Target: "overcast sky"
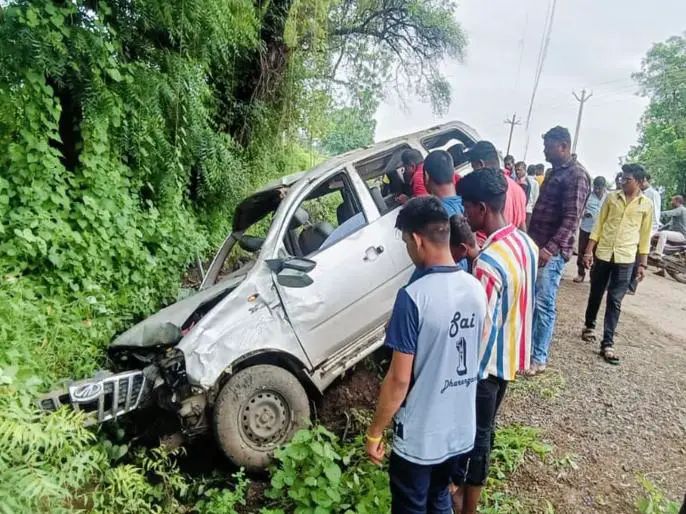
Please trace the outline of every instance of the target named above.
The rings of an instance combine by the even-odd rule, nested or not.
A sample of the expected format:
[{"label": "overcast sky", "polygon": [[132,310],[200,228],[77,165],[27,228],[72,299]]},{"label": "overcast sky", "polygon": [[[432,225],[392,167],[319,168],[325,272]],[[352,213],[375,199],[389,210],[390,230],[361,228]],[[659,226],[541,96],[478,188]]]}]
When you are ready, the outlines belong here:
[{"label": "overcast sky", "polygon": [[[641,60],[652,44],[686,31],[686,0],[654,0],[650,2],[635,0],[558,0],[552,35],[532,117],[527,162],[543,162],[541,134],[554,125],[565,125],[573,135],[578,106],[571,91],[592,90],[594,95],[585,105],[577,153],[593,177],[599,173],[611,178],[618,170],[618,161],[637,140],[636,127],[647,101],[635,95],[637,88],[630,75],[640,68]],[[380,140],[429,127],[446,120],[460,120],[474,127],[483,138],[491,140],[504,154],[506,147],[509,127],[502,122],[514,112],[525,119],[549,0],[461,0],[455,15],[469,39],[464,62],[445,62],[444,69],[453,89],[453,100],[448,113],[440,117],[433,115],[430,106],[411,99],[402,104],[393,95],[380,108],[377,114],[376,140]],[[519,160],[524,157],[526,133],[523,125],[515,128],[511,153]]]}]

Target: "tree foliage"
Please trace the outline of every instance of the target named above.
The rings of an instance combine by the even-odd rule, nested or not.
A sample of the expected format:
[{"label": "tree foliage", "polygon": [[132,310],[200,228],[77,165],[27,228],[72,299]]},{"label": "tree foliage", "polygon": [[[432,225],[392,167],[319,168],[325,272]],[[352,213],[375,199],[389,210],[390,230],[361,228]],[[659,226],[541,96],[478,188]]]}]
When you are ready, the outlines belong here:
[{"label": "tree foliage", "polygon": [[641,71],[633,76],[642,87],[642,95],[650,97],[650,102],[640,122],[640,137],[638,145],[630,150],[631,157],[642,161],[648,168],[658,183],[664,187],[669,195],[686,193],[686,36],[674,36],[665,41],[654,45],[643,60]]}]

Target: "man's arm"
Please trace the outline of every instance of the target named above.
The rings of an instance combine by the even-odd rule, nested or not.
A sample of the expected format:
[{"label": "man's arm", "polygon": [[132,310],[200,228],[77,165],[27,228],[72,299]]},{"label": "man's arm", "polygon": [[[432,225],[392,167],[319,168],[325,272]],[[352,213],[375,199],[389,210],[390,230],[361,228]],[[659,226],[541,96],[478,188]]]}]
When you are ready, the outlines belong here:
[{"label": "man's arm", "polygon": [[645,270],[647,267],[647,260],[650,249],[650,244],[652,232],[653,214],[652,204],[650,209],[646,212],[643,217],[640,229],[639,245],[638,249],[639,261],[637,273],[637,277],[639,281],[643,280]]},{"label": "man's arm", "polygon": [[393,356],[389,370],[382,384],[374,418],[367,431],[366,451],[373,463],[380,464],[386,454],[383,441],[383,433],[402,404],[407,394],[412,376],[412,370],[419,331],[419,315],[416,305],[405,289],[401,289],[397,295],[393,310],[386,334],[385,346],[393,350]]},{"label": "man's arm", "polygon": [[368,435],[375,437],[382,435],[384,430],[390,423],[393,417],[400,407],[405,399],[408,391],[411,379],[414,359],[414,355],[400,352],[394,351],[389,369],[380,389],[379,399],[374,417],[368,431]]},{"label": "man's arm", "polygon": [[573,238],[578,227],[579,220],[583,212],[590,188],[589,179],[583,174],[578,174],[573,182],[565,192],[560,208],[562,212],[562,218],[560,226],[555,234],[541,250],[541,255],[548,254],[546,257],[555,256],[559,251],[561,246],[569,241]]}]

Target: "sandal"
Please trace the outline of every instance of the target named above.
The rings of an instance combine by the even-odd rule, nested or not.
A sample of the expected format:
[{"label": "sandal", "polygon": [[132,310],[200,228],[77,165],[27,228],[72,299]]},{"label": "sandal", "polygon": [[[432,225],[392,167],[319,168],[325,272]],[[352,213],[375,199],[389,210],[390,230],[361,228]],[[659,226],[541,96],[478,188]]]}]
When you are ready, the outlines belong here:
[{"label": "sandal", "polygon": [[542,373],[546,370],[546,364],[532,363],[528,369],[522,372],[522,375],[525,377],[530,378]]},{"label": "sandal", "polygon": [[585,327],[582,331],[581,337],[583,341],[590,342],[596,342],[596,338],[595,331],[593,328]]},{"label": "sandal", "polygon": [[576,283],[583,283],[585,279],[585,276],[578,275],[578,276],[573,279],[573,282]]},{"label": "sandal", "polygon": [[618,358],[611,347],[606,347],[600,350],[600,356],[608,363],[614,365],[619,365],[620,361],[619,356]]}]

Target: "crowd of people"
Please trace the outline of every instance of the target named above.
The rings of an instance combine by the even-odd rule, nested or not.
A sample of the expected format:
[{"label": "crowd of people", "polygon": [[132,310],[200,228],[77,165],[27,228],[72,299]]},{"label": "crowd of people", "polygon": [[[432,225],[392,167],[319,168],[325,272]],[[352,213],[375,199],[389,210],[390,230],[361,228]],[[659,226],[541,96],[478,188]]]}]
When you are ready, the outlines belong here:
[{"label": "crowd of people", "polygon": [[[481,140],[464,152],[474,171],[459,179],[450,151],[434,150],[424,160],[419,152],[410,149],[402,155],[406,188],[399,199],[404,205],[395,221],[416,268],[408,284],[398,292],[387,330],[385,346],[393,351],[390,367],[382,384],[376,411],[366,435],[367,454],[375,464],[385,459],[384,431],[391,426],[393,435],[389,469],[393,513],[440,513],[475,514],[487,478],[497,414],[509,383],[521,375],[532,377],[546,371],[555,324],[557,296],[564,268],[574,253],[579,230],[577,283],[583,281],[589,268],[591,284],[582,338],[594,342],[596,319],[603,296],[607,293],[607,306],[599,353],[608,364],[619,364],[613,340],[624,295],[643,277],[652,236],[657,233],[661,242],[680,240],[678,235],[657,231],[659,200],[642,165],[624,164],[617,190],[608,192],[604,177],[592,178],[571,152],[570,131],[558,125],[543,135],[544,155],[552,167],[546,171],[542,165],[528,166],[507,156],[503,168],[494,144]],[[664,213],[674,221],[671,228],[683,236],[686,220],[682,197],[674,197],[672,210]]]}]

